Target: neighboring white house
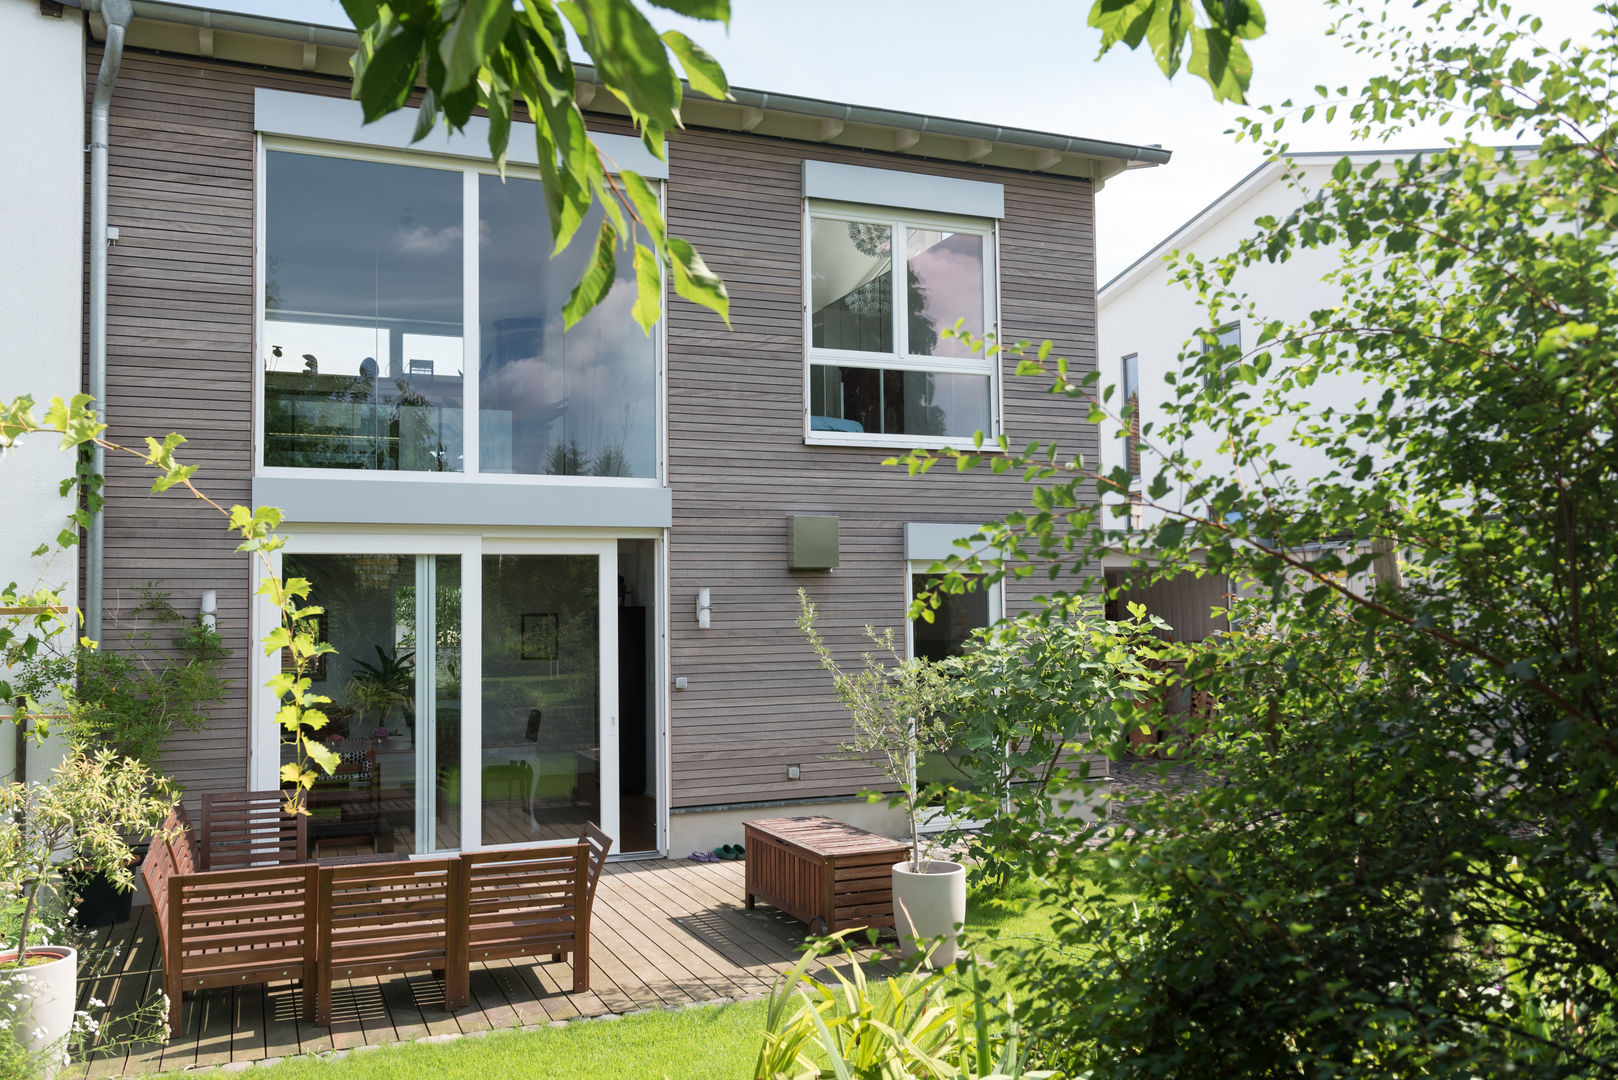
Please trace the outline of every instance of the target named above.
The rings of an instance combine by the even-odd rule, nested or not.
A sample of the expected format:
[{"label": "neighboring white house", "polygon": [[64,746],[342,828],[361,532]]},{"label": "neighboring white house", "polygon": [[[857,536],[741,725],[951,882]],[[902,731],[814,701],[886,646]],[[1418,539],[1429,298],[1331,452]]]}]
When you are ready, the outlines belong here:
[{"label": "neighboring white house", "polygon": [[[1176,282],[1168,257],[1179,251],[1208,261],[1230,252],[1255,231],[1254,221],[1267,216],[1284,219],[1327,180],[1342,151],[1291,155],[1290,162],[1303,187],[1288,182],[1286,162],[1272,161],[1260,166],[1104,285],[1098,293],[1101,384],[1118,386],[1111,403],[1115,408],[1134,393],[1141,423],[1161,425],[1175,391],[1164,375],[1178,369],[1182,350],[1199,347],[1198,331],[1209,328],[1210,317],[1191,290]],[[1333,305],[1338,292],[1322,278],[1340,264],[1341,248],[1298,249],[1286,263],[1259,263],[1243,269],[1231,284],[1234,291],[1246,294],[1266,320],[1298,321],[1313,311]],[[1222,604],[1231,587],[1222,576],[1195,579],[1187,577],[1132,591],[1124,598],[1138,600],[1170,623],[1181,640],[1200,640],[1224,625],[1208,615],[1209,606]],[[1135,460],[1139,491],[1149,486],[1162,461],[1147,442],[1133,456],[1117,429],[1100,440],[1102,472]],[[1215,433],[1206,430],[1183,445],[1189,456],[1206,470],[1234,473],[1236,467]],[[1353,377],[1327,375],[1311,387],[1313,403],[1343,405],[1365,396],[1364,384]],[[1316,449],[1293,444],[1285,457],[1301,481],[1325,474],[1330,462]],[[1233,316],[1219,327],[1222,340],[1251,350],[1262,327]],[[1132,517],[1137,528],[1161,521],[1163,511],[1141,506]],[[1391,154],[1360,152],[1347,155],[1358,166]],[[1127,558],[1107,568],[1112,584],[1120,581]],[[1177,491],[1173,488],[1160,505],[1176,506]],[[1276,431],[1272,437],[1279,447],[1286,444],[1286,432]]]},{"label": "neighboring white house", "polygon": [[[68,8],[53,16],[41,13],[42,4],[7,1],[0,4],[0,68],[27,90],[27,106],[11,109],[0,133],[0,263],[0,395],[33,394],[42,409],[52,395],[70,397],[81,389],[85,182],[84,123],[85,66],[81,12]],[[29,554],[43,543],[51,545],[67,523],[68,502],[59,493],[59,482],[72,471],[72,460],[50,440],[35,440],[0,459],[0,506],[5,510],[0,532],[0,586],[14,581],[27,590],[43,584],[62,589],[70,605],[77,602],[77,560],[75,551],[37,558]],[[15,771],[15,739],[0,737],[0,780],[9,779]],[[29,775],[39,775],[55,762],[55,748],[37,748],[29,754]]]}]

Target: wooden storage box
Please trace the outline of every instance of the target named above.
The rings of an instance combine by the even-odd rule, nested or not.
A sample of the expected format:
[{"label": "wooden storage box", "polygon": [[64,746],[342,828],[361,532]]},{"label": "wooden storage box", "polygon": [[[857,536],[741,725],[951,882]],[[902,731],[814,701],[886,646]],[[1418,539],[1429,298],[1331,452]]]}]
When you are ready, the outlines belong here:
[{"label": "wooden storage box", "polygon": [[895,927],[890,879],[892,866],[908,857],[909,845],[823,816],[744,821],[746,854],[745,875],[746,907],[751,909],[760,899],[807,923],[812,933],[829,933],[854,927]]}]

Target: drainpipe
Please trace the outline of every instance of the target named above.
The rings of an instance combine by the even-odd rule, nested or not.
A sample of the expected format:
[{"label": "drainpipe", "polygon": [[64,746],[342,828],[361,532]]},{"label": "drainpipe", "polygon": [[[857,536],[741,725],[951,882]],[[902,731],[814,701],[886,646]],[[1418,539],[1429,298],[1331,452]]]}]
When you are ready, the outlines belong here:
[{"label": "drainpipe", "polygon": [[[88,392],[103,424],[106,420],[107,285],[109,236],[108,225],[108,164],[109,118],[113,89],[121,62],[125,32],[134,14],[131,0],[94,0],[85,4],[86,12],[100,11],[106,24],[104,47],[92,101],[90,155],[90,256]],[[103,633],[104,516],[99,511],[92,516],[86,547],[86,573],[83,635],[99,642]],[[92,469],[97,477],[105,475],[105,451],[97,445],[92,451]]]}]

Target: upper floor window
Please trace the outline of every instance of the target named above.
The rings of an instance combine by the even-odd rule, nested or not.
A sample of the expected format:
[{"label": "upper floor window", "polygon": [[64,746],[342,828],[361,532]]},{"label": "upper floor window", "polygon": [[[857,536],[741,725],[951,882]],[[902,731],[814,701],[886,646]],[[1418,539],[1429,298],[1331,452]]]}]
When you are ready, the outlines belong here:
[{"label": "upper floor window", "polygon": [[599,227],[599,208],[583,223],[573,244],[555,258],[539,182],[512,174],[505,181],[470,162],[338,156],[329,151],[275,146],[264,153],[263,463],[265,467],[656,478],[661,415],[656,345],[629,317],[636,290],[628,252],[618,259],[618,278],[606,300],[565,334],[561,310],[577,280]]},{"label": "upper floor window", "polygon": [[809,360],[808,431],[811,441],[873,443],[910,446],[919,443],[968,443],[978,430],[991,438],[998,433],[996,363],[945,331],[957,326],[978,337],[997,331],[993,221],[879,211],[834,204],[811,204],[808,218],[809,252],[808,314]]}]

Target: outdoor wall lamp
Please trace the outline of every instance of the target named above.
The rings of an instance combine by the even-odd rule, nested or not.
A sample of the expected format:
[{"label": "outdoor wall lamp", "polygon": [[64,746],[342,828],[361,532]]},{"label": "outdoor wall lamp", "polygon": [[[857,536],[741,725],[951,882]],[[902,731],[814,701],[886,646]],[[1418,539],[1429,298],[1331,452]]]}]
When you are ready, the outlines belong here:
[{"label": "outdoor wall lamp", "polygon": [[711,597],[709,588],[700,588],[697,595],[697,617],[698,627],[702,629],[710,629],[711,617]]},{"label": "outdoor wall lamp", "polygon": [[199,620],[202,626],[210,630],[216,629],[217,602],[217,591],[212,589],[207,589],[202,592],[199,614]]}]

